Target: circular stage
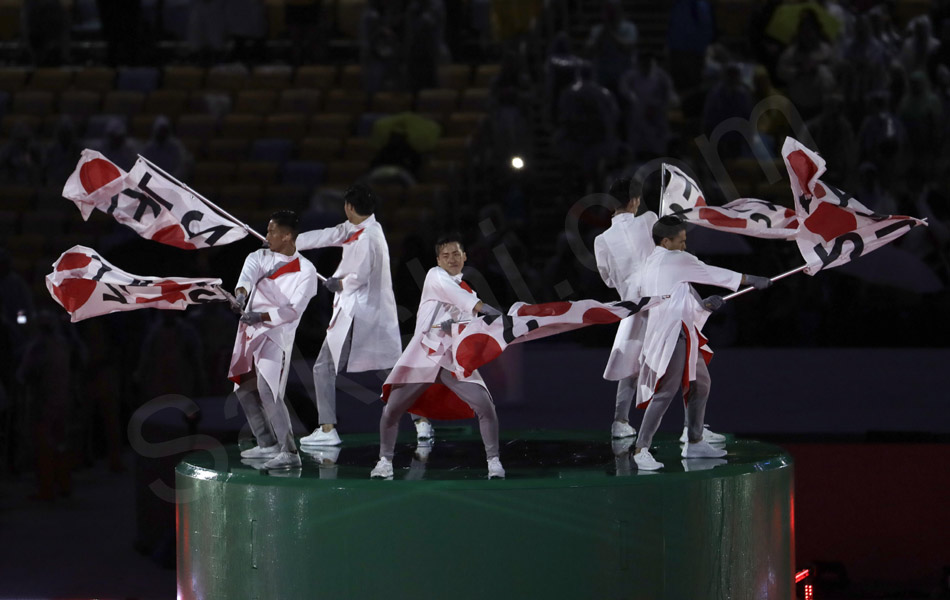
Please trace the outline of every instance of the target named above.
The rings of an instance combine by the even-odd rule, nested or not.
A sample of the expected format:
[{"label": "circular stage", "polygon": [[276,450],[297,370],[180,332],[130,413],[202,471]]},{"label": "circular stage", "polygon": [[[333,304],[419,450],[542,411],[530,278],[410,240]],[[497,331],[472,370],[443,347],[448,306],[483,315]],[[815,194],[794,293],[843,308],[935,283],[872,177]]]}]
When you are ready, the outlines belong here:
[{"label": "circular stage", "polygon": [[177,467],[178,598],[275,599],[310,598],[398,600],[403,598],[502,599],[726,599],[762,598],[791,600],[794,596],[793,476],[791,459],[781,448],[755,441],[729,439],[726,459],[681,459],[679,443],[672,437],[656,437],[654,456],[666,466],[661,472],[638,472],[630,454],[631,439],[611,442],[603,432],[502,432],[502,459],[508,479],[489,481],[480,438],[469,430],[440,428],[431,448],[403,442],[396,447],[394,481],[368,479],[378,453],[377,435],[345,435],[342,448],[302,452],[303,468],[269,473],[257,469],[262,461],[242,461],[236,446],[188,455]]}]

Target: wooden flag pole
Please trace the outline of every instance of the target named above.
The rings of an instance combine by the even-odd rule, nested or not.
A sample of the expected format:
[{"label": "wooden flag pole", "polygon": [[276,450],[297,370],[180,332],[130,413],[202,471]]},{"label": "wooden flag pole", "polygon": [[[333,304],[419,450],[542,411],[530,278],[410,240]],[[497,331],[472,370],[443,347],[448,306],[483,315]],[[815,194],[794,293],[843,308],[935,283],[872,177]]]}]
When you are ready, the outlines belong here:
[{"label": "wooden flag pole", "polygon": [[[794,274],[804,271],[808,265],[803,265],[781,274],[775,276],[770,279],[773,283]],[[755,288],[750,286],[723,297],[723,301],[727,301],[754,290]]]},{"label": "wooden flag pole", "polygon": [[184,184],[143,156],[139,154],[139,158],[162,175],[173,183],[186,190],[211,208],[216,211],[222,216],[227,218],[244,229],[248,233],[256,237],[262,241],[266,241],[265,237],[254,230],[248,225],[235,217],[188,186]]}]

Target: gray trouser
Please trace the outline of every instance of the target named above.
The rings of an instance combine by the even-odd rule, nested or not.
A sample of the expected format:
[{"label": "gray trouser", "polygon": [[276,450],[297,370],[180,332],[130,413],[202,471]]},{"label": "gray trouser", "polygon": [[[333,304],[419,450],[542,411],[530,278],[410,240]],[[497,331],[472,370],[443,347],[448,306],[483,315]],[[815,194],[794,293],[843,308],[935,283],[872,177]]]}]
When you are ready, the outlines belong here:
[{"label": "gray trouser", "polygon": [[619,380],[617,386],[616,401],[614,421],[628,421],[630,411],[636,392],[638,381],[638,377],[630,377]]},{"label": "gray trouser", "polygon": [[[334,363],[333,356],[325,339],[314,365],[313,372],[319,424],[337,424],[336,407],[336,384],[337,370]],[[339,371],[344,371],[347,365],[351,347],[353,329],[351,325],[341,349]]]},{"label": "gray trouser", "polygon": [[256,376],[248,380],[243,381],[235,392],[245,414],[249,425],[259,447],[268,447],[278,444],[281,452],[297,452],[293,436],[291,421],[288,410],[282,398],[275,398],[272,390],[263,378]]},{"label": "gray trouser", "polygon": [[[681,385],[687,354],[685,337],[681,333],[665,373],[659,383],[659,387],[644,414],[636,444],[636,448],[649,448],[663,416]],[[689,441],[698,441],[702,439],[705,410],[710,388],[710,377],[704,360],[700,357],[696,365],[696,380],[690,383],[686,409],[686,419]]]},{"label": "gray trouser", "polygon": [[[480,432],[485,448],[487,458],[498,457],[499,426],[495,408],[490,395],[484,387],[475,383],[458,381],[447,369],[440,369],[436,382],[442,383],[473,409],[478,419]],[[413,383],[403,384],[393,388],[382,414],[380,422],[380,456],[392,460],[400,418],[423,392],[435,382],[429,383]]]}]

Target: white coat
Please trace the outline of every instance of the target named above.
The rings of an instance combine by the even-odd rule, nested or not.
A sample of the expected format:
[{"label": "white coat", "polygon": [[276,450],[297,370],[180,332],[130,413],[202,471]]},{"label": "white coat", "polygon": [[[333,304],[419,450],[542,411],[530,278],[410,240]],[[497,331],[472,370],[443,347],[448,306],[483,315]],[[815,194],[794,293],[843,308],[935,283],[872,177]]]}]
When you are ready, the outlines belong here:
[{"label": "white coat", "polygon": [[[392,386],[409,383],[434,383],[417,401],[409,412],[433,418],[466,418],[473,415],[471,408],[443,385],[435,383],[440,369],[452,363],[452,335],[443,333],[437,326],[445,320],[466,321],[474,317],[474,308],[480,301],[476,294],[462,280],[461,274],[453,276],[438,266],[429,270],[423,286],[414,335],[383,385],[383,400],[387,398]],[[470,376],[459,380],[487,387],[476,369]]]},{"label": "white coat", "polygon": [[[286,381],[287,365],[292,352],[296,329],[310,300],[317,292],[318,282],[316,270],[311,263],[297,252],[290,256],[262,249],[247,255],[237,286],[248,291],[247,311],[267,313],[269,320],[251,326],[239,323],[228,377],[237,384],[241,381],[242,376],[257,368],[258,376],[264,379],[274,393],[274,398],[281,398]],[[284,360],[279,364],[271,360],[259,361],[261,350],[268,343],[272,344],[283,353]]]},{"label": "white coat", "polygon": [[708,362],[712,353],[701,334],[701,330],[710,313],[702,307],[700,296],[690,284],[695,283],[706,284],[736,290],[741,283],[742,274],[718,267],[707,265],[688,252],[668,250],[657,245],[653,252],[642,265],[638,278],[637,292],[643,296],[671,295],[668,300],[651,309],[645,332],[643,349],[640,360],[640,377],[637,404],[641,405],[651,400],[658,382],[664,375],[676,345],[680,332],[686,332],[688,352],[684,374],[684,382],[694,381],[696,365],[701,353]]},{"label": "white coat", "polygon": [[[649,211],[639,216],[628,213],[619,213],[612,218],[611,227],[594,239],[594,252],[598,270],[605,284],[617,291],[623,301],[639,301],[636,288],[638,273],[642,264],[652,252],[655,245],[652,238],[652,228],[658,219],[655,213]],[[645,312],[623,319],[618,328],[603,377],[608,380],[616,381],[639,375],[639,358],[642,348],[645,329],[649,313]]]},{"label": "white coat", "polygon": [[390,369],[396,363],[402,350],[396,306],[392,286],[388,246],[382,228],[373,215],[356,226],[348,221],[334,227],[299,234],[296,241],[297,250],[304,250],[333,246],[343,246],[342,258],[333,276],[342,280],[343,290],[334,296],[334,305],[326,339],[338,373],[341,353],[348,331],[353,328],[351,347],[346,369],[350,372]]}]

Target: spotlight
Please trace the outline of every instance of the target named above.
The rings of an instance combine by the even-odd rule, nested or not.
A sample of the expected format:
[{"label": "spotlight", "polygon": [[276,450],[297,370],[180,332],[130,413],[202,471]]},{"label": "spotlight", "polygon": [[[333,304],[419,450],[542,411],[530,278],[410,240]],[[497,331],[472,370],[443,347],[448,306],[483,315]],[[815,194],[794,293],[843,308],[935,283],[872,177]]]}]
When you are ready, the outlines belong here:
[{"label": "spotlight", "polygon": [[511,165],[513,169],[519,170],[524,167],[524,160],[519,156],[514,156],[511,160]]}]

